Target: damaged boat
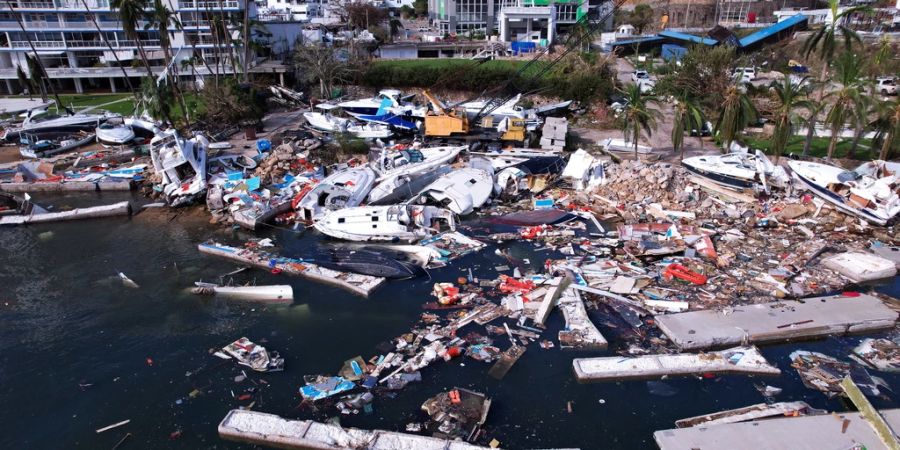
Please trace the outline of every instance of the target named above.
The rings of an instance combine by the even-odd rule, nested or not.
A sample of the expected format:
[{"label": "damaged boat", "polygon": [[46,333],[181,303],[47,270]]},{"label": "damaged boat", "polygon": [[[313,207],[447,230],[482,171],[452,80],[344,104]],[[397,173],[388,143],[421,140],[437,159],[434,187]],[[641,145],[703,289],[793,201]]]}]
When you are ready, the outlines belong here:
[{"label": "damaged boat", "polygon": [[135,139],[136,135],[134,129],[121,117],[112,118],[96,127],[95,132],[97,139],[101,144],[110,145],[123,145]]},{"label": "damaged boat", "polygon": [[310,126],[319,130],[328,132],[339,133],[346,131],[347,127],[351,124],[351,120],[332,116],[334,115],[315,112],[307,112],[302,114]]},{"label": "damaged boat", "polygon": [[369,158],[376,161],[374,167],[379,174],[377,182],[381,182],[393,177],[407,175],[414,176],[452,162],[468,146],[447,146],[418,148],[399,145],[388,149],[381,149],[380,154],[375,158]]},{"label": "damaged boat", "polygon": [[866,163],[853,171],[830,165],[804,161],[789,161],[788,164],[793,173],[794,178],[815,194],[845,212],[856,216],[874,224],[884,226],[900,212],[900,197],[897,190],[900,185],[896,170],[891,170],[896,164],[881,162]]},{"label": "damaged boat", "polygon": [[204,196],[207,185],[207,154],[208,140],[200,134],[190,139],[181,139],[176,130],[167,130],[152,139],[150,153],[155,172],[161,176],[161,189],[168,204],[174,207],[188,204]]},{"label": "damaged boat", "polygon": [[214,355],[223,359],[234,359],[240,364],[259,372],[265,372],[282,371],[284,368],[284,358],[280,357],[278,352],[269,352],[262,346],[257,345],[245,337],[241,338],[226,346],[219,351],[215,352]]},{"label": "damaged boat", "polygon": [[393,133],[390,126],[384,124],[369,122],[370,123],[358,124],[352,124],[346,127],[346,132],[347,132],[361,139],[382,139],[390,137]]},{"label": "damaged boat", "polygon": [[69,132],[54,132],[35,134],[28,133],[22,135],[22,143],[27,145],[20,148],[20,153],[23,157],[30,158],[41,158],[72,150],[81,146],[86,145],[94,141],[96,135],[82,131],[73,133]]},{"label": "damaged boat", "polygon": [[431,203],[446,208],[459,215],[468,215],[476,208],[480,207],[488,201],[494,189],[493,175],[481,169],[471,168],[463,168],[447,173],[418,193],[412,201],[419,204]]},{"label": "damaged boat", "polygon": [[314,221],[328,211],[358,206],[363,202],[374,184],[377,175],[370,167],[357,167],[334,173],[323,180],[310,190],[298,194],[293,203],[294,209],[298,211],[302,220],[308,221]]},{"label": "damaged boat", "polygon": [[210,295],[233,300],[279,304],[284,303],[288,304],[293,302],[293,291],[290,285],[245,286],[224,286],[212,283],[199,282],[195,282],[195,288],[191,289],[192,293],[198,295]]},{"label": "damaged boat", "polygon": [[32,110],[28,111],[27,116],[19,127],[11,128],[6,129],[1,138],[10,141],[20,138],[21,135],[27,133],[37,133],[54,131],[59,132],[64,131],[73,132],[93,129],[110,118],[120,116],[105,112],[98,114],[77,113],[64,116],[51,113],[43,109],[41,110]]},{"label": "damaged boat", "polygon": [[340,248],[332,250],[328,259],[324,261],[319,261],[320,265],[337,270],[391,279],[412,279],[426,274],[420,262],[413,259],[405,251],[393,250],[389,247],[373,246],[365,246],[360,248]]},{"label": "damaged boat", "polygon": [[735,152],[723,155],[709,155],[687,158],[682,161],[682,165],[690,172],[725,187],[739,190],[748,189],[758,192],[768,192],[770,187],[785,188],[790,181],[788,176],[782,167],[774,165],[761,151],[757,150],[754,154],[743,152]]},{"label": "damaged boat", "polygon": [[454,215],[451,211],[431,206],[409,205],[392,205],[390,206],[371,206],[350,208],[334,211],[315,223],[315,228],[324,234],[334,238],[352,241],[369,242],[404,242],[411,243],[447,230],[455,230],[456,226]]},{"label": "damaged boat", "polygon": [[440,177],[450,172],[450,167],[446,166],[433,168],[425,172],[413,175],[401,174],[394,175],[384,179],[375,186],[369,194],[368,203],[371,206],[399,204],[404,202],[414,197],[417,193],[421,191]]},{"label": "damaged boat", "polygon": [[47,210],[31,202],[31,197],[27,194],[23,197],[19,197],[9,193],[4,192],[0,192],[0,217],[20,215],[25,216],[36,214],[42,214],[47,212]]}]

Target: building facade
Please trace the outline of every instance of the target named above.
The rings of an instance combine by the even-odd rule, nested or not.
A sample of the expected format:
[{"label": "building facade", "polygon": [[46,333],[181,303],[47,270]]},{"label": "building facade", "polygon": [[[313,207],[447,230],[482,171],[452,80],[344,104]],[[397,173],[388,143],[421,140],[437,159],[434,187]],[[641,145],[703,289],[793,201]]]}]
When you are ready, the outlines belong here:
[{"label": "building facade", "polygon": [[[60,90],[82,92],[89,90],[117,91],[128,87],[119,64],[124,67],[132,84],[138,85],[146,70],[139,58],[137,42],[127,38],[115,10],[111,8],[109,0],[48,0],[26,1],[0,2],[0,80],[0,89],[10,94],[23,92],[18,82],[17,66],[29,73],[25,55],[33,56],[32,44],[35,48],[50,78]],[[218,42],[210,30],[210,17],[225,16],[226,22],[240,24],[247,4],[247,0],[162,0],[182,23],[182,31],[170,26],[169,34],[174,62],[171,64],[185,76],[208,75],[208,67],[215,67],[218,58],[221,70],[232,71],[231,54],[242,55],[242,51],[214,51],[226,47],[226,43]],[[146,21],[141,21],[136,27],[139,38],[155,73],[161,73],[166,67],[158,30],[145,30]],[[193,57],[198,61],[189,69],[182,69],[182,62]],[[251,2],[251,13],[255,16],[255,5]]]},{"label": "building facade", "polygon": [[481,33],[489,36],[495,34],[500,35],[500,40],[506,41],[519,39],[531,41],[546,40],[550,41],[559,31],[557,27],[567,28],[592,11],[596,12],[604,1],[598,0],[429,0],[429,20],[443,33],[454,33],[458,34]]}]

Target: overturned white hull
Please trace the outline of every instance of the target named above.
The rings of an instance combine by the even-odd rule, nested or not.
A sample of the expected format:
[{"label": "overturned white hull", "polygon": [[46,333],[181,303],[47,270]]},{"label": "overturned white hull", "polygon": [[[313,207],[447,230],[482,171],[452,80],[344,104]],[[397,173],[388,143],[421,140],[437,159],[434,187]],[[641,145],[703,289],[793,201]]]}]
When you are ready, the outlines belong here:
[{"label": "overturned white hull", "polygon": [[359,167],[338,172],[324,179],[304,196],[298,202],[295,209],[300,212],[301,219],[308,221],[316,220],[328,211],[343,208],[355,207],[362,203],[375,183],[376,175],[372,169],[367,167]]},{"label": "overturned white hull", "polygon": [[207,182],[207,154],[208,140],[201,135],[187,140],[180,138],[175,130],[169,130],[153,138],[151,142],[151,159],[155,170],[161,177],[162,190],[169,206],[178,206],[187,204],[202,196],[206,192]]},{"label": "overturned white hull", "polygon": [[491,174],[483,170],[472,168],[463,168],[451,172],[441,177],[416,195],[411,202],[422,203],[429,201],[442,206],[459,215],[466,215],[472,213],[474,209],[482,206],[488,201],[494,189],[494,183]]},{"label": "overturned white hull", "polygon": [[833,166],[805,161],[790,161],[788,164],[792,171],[795,179],[815,194],[845,212],[861,218],[871,223],[883,226],[900,212],[900,197],[897,192],[900,182],[895,173],[878,178]]},{"label": "overturned white hull", "polygon": [[334,211],[315,223],[315,228],[324,234],[334,238],[360,242],[404,242],[411,243],[436,234],[447,229],[455,230],[455,220],[452,212],[445,209],[429,206],[407,205],[393,205],[391,206],[376,206],[349,208]]},{"label": "overturned white hull", "polygon": [[245,286],[222,286],[206,283],[198,282],[194,292],[198,294],[213,294],[216,296],[234,300],[256,302],[285,303],[291,303],[293,300],[293,291],[290,285]]}]

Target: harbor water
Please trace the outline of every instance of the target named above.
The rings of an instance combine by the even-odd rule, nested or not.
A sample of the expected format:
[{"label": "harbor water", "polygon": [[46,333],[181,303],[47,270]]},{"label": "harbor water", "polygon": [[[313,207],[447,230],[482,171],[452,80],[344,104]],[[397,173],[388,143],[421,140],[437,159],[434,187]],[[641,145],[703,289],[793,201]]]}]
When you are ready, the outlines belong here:
[{"label": "harbor water", "polygon": [[[130,433],[118,448],[164,449],[242,448],[218,438],[216,426],[229,410],[242,406],[291,418],[339,417],[343,426],[404,431],[406,424],[426,420],[420,404],[437,393],[457,386],[485,393],[494,401],[484,429],[487,440],[496,439],[506,448],[579,447],[585,449],[624,449],[655,448],[652,432],[673,427],[676,419],[764,402],[754,385],[764,383],[785,389],[777,401],[803,400],[816,407],[841,412],[851,406],[804,387],[787,356],[798,347],[844,359],[861,336],[762,347],[763,354],[784,373],[771,379],[730,376],[579,385],[574,379],[570,363],[573,357],[611,355],[620,345],[624,324],[595,309],[589,314],[612,345],[608,352],[570,352],[532,345],[504,379],[497,381],[487,375],[489,365],[465,358],[437,362],[422,370],[423,382],[412,383],[392,397],[376,396],[373,413],[343,416],[330,409],[321,413],[300,407],[299,389],[306,374],[336,374],[344,361],[358,355],[367,360],[378,353],[378,346],[404,333],[419,319],[434,282],[453,282],[470,268],[476,277],[493,280],[506,260],[495,255],[496,244],[430,273],[430,278],[390,282],[366,299],[329,286],[254,269],[234,276],[235,283],[292,284],[296,301],[290,306],[263,306],[196,296],[188,291],[195,281],[218,281],[220,275],[236,270],[236,264],[199,254],[196,245],[211,238],[234,245],[259,236],[273,238],[281,255],[307,257],[327,242],[313,230],[302,232],[269,228],[254,233],[208,224],[209,216],[200,208],[147,210],[138,216],[0,229],[0,395],[2,399],[0,449],[110,449]],[[250,380],[235,382],[243,368],[210,355],[211,351],[244,336],[286,357],[285,372],[260,374],[244,369]],[[130,193],[88,193],[67,197],[39,196],[36,200],[63,206],[83,206],[130,200],[137,204],[145,201]],[[538,269],[554,253],[536,252],[533,243],[515,242],[501,246]],[[898,408],[898,394],[884,389],[882,397],[870,399],[877,408]],[[561,314],[553,312],[543,338],[553,340],[564,324]],[[900,296],[900,284],[895,278],[875,287],[888,295]],[[900,376],[871,371],[897,390]],[[130,423],[100,434],[95,430],[125,420]],[[135,281],[139,288],[124,287],[119,271]],[[251,399],[238,400],[248,387],[256,388]]]}]

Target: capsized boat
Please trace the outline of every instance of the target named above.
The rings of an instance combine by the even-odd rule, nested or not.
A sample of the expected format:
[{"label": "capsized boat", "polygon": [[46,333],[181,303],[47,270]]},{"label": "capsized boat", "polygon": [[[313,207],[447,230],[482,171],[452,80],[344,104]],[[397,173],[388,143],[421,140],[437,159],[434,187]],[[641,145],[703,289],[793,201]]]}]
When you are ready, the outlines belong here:
[{"label": "capsized boat", "polygon": [[492,174],[483,170],[474,168],[462,168],[445,174],[417,194],[410,202],[421,204],[430,203],[444,207],[459,215],[466,215],[472,213],[474,209],[482,206],[487,202],[494,190],[494,184]]},{"label": "capsized boat", "polygon": [[229,359],[233,358],[241,365],[247,366],[256,371],[263,372],[282,371],[284,368],[284,358],[280,357],[277,352],[269,352],[262,346],[257,345],[245,337],[241,338],[226,346],[220,351],[215,352],[214,355],[223,359]]},{"label": "capsized boat", "polygon": [[103,144],[112,145],[123,145],[133,140],[136,135],[131,125],[127,124],[123,118],[119,117],[110,119],[96,127],[95,132],[98,141]]},{"label": "capsized boat", "polygon": [[294,201],[294,209],[298,211],[301,219],[307,221],[314,221],[329,211],[344,208],[354,207],[360,205],[369,193],[375,183],[376,175],[375,171],[368,167],[358,167],[337,172],[325,178],[314,187],[298,195]]},{"label": "capsized boat", "polygon": [[22,141],[28,145],[20,148],[20,153],[23,157],[30,158],[38,158],[45,157],[72,150],[81,146],[86,145],[94,141],[95,135],[83,131],[72,133],[56,133],[26,134],[22,134]]},{"label": "capsized boat", "polygon": [[229,299],[254,302],[277,303],[292,303],[293,299],[293,291],[290,285],[243,286],[224,286],[212,283],[199,282],[195,282],[196,287],[191,290],[192,293],[199,295],[212,295]]},{"label": "capsized boat", "polygon": [[314,225],[317,230],[331,237],[344,240],[364,242],[404,242],[411,243],[436,234],[447,229],[456,230],[455,217],[451,211],[433,206],[409,205],[392,205],[390,206],[371,206],[350,208],[334,211],[318,221]]},{"label": "capsized boat", "polygon": [[349,119],[340,118],[329,114],[314,112],[307,112],[302,114],[303,116],[311,127],[328,132],[344,132],[351,122]]},{"label": "capsized boat", "polygon": [[345,131],[359,138],[368,139],[381,139],[390,137],[393,133],[390,126],[378,123],[371,122],[369,123],[348,125]]},{"label": "capsized boat", "polygon": [[900,197],[898,193],[900,185],[896,170],[896,164],[887,163],[880,161],[870,165],[865,164],[852,171],[829,165],[804,161],[789,161],[788,164],[796,180],[818,196],[834,205],[841,210],[875,224],[883,226],[900,212]]},{"label": "capsized boat", "polygon": [[782,167],[774,165],[761,151],[757,150],[754,154],[743,152],[734,152],[723,155],[710,155],[690,157],[683,160],[682,164],[686,169],[694,174],[726,187],[739,190],[750,189],[759,192],[768,192],[770,186],[782,188],[786,187],[789,181],[789,177]]},{"label": "capsized boat", "polygon": [[392,250],[388,247],[365,246],[360,248],[338,248],[331,251],[328,259],[317,261],[321,265],[336,270],[392,279],[408,279],[417,277],[425,274],[424,268],[416,261],[410,258],[408,254],[402,251]]},{"label": "capsized boat", "polygon": [[173,207],[187,204],[204,196],[207,185],[207,152],[208,140],[201,135],[188,139],[182,139],[174,128],[163,132],[151,140],[151,157],[155,172],[161,176],[161,187],[167,203]]}]

